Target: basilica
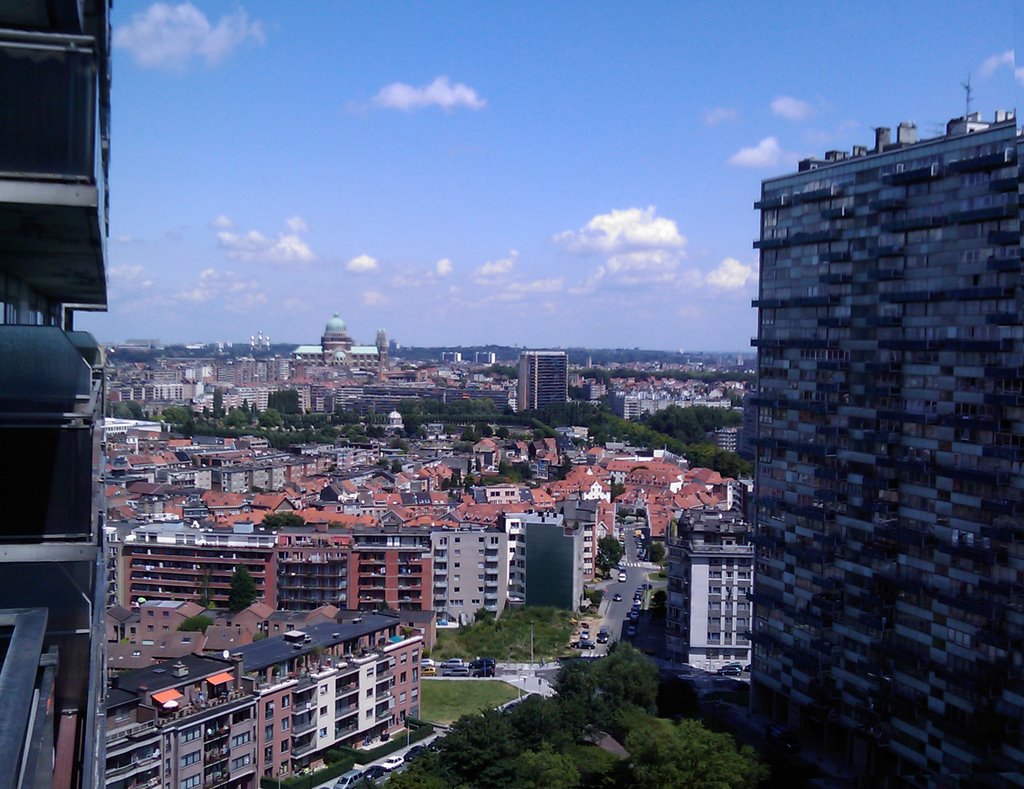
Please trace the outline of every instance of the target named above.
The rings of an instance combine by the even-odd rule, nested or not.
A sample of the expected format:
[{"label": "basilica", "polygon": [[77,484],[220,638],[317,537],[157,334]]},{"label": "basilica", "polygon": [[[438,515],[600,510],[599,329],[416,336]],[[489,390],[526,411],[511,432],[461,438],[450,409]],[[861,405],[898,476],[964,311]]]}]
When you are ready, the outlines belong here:
[{"label": "basilica", "polygon": [[358,369],[377,373],[386,370],[388,365],[388,343],[385,330],[379,328],[377,332],[375,345],[360,345],[354,344],[343,319],[336,313],[327,321],[320,345],[301,345],[294,350],[291,355],[294,361],[343,367],[349,369]]}]

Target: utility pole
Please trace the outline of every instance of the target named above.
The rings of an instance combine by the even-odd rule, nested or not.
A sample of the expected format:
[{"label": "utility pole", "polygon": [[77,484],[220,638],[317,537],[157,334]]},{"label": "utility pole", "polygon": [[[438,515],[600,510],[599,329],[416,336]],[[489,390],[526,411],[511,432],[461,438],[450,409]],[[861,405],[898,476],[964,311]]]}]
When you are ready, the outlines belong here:
[{"label": "utility pole", "polygon": [[530,661],[532,665],[534,661],[534,626],[531,622],[530,631],[530,654],[531,656]]}]

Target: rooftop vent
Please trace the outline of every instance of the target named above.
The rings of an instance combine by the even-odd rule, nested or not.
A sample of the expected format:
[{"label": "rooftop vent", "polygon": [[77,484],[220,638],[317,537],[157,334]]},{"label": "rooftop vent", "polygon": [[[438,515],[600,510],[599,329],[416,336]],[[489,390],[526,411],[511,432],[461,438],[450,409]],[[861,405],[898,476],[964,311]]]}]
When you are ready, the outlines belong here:
[{"label": "rooftop vent", "polygon": [[179,660],[172,665],[172,675],[175,677],[184,677],[189,675],[189,671],[186,665]]}]

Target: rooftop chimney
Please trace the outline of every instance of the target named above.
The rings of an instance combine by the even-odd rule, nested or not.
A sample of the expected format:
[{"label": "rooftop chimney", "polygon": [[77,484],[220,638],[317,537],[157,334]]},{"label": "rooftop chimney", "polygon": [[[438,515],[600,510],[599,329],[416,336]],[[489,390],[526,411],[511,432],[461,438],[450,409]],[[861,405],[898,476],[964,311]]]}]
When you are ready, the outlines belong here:
[{"label": "rooftop chimney", "polygon": [[867,147],[862,145],[855,145],[852,149],[852,156],[854,157],[865,156],[867,153]]},{"label": "rooftop chimney", "polygon": [[897,142],[902,145],[909,145],[916,142],[916,125],[912,123],[904,121],[899,124],[897,131]]},{"label": "rooftop chimney", "polygon": [[881,152],[891,143],[890,129],[889,127],[879,127],[875,129],[875,152]]},{"label": "rooftop chimney", "polygon": [[177,678],[188,676],[189,672],[188,668],[184,663],[179,660],[172,665],[172,675]]}]

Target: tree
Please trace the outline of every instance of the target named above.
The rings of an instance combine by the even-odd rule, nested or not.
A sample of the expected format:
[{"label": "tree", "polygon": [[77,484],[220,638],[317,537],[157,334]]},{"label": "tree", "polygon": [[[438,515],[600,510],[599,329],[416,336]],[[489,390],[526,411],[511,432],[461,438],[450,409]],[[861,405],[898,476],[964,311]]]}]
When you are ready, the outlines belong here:
[{"label": "tree", "polygon": [[622,546],[614,536],[609,535],[601,538],[598,543],[598,548],[597,565],[598,569],[606,573],[613,567],[617,566],[622,557],[623,550]]},{"label": "tree", "polygon": [[537,751],[528,751],[520,755],[517,760],[519,774],[516,786],[526,789],[570,789],[578,785],[580,775],[571,757],[556,752],[549,747],[545,747]]},{"label": "tree", "polygon": [[610,496],[613,501],[625,493],[625,485],[621,483],[612,482],[610,485]]},{"label": "tree", "polygon": [[755,787],[769,776],[769,769],[757,760],[755,752],[748,745],[738,748],[730,735],[711,732],[696,720],[683,720],[677,725],[667,720],[649,717],[628,734],[625,745],[634,763],[634,785],[640,789],[657,789],[668,786],[711,786],[743,789]]},{"label": "tree", "polygon": [[283,419],[281,413],[275,409],[269,408],[262,412],[259,417],[259,424],[264,427],[269,428],[277,428],[283,426]]},{"label": "tree", "polygon": [[495,789],[512,789],[518,785],[519,771],[516,763],[520,753],[512,735],[512,731],[508,717],[494,710],[488,710],[480,715],[464,717],[455,722],[443,740],[439,762],[450,786],[483,786]]},{"label": "tree", "polygon": [[401,472],[403,467],[402,461],[398,458],[394,458],[391,462],[390,468],[391,472],[396,474]]},{"label": "tree", "polygon": [[258,595],[254,579],[245,565],[237,565],[232,575],[230,585],[228,604],[229,609],[234,613],[244,610],[256,600]]},{"label": "tree", "polygon": [[666,553],[666,549],[663,542],[656,540],[651,540],[649,544],[649,557],[651,562],[659,564],[665,559]]},{"label": "tree", "polygon": [[250,425],[251,421],[251,414],[247,409],[239,408],[231,408],[225,420],[226,427],[241,428]]},{"label": "tree", "polygon": [[613,717],[625,707],[635,707],[652,714],[656,709],[659,670],[656,664],[628,643],[620,642],[612,646],[606,659],[599,661],[595,671],[595,683],[608,717]]},{"label": "tree", "polygon": [[193,418],[193,414],[190,408],[182,406],[171,405],[164,408],[162,414],[164,421],[176,425],[183,425]]},{"label": "tree", "polygon": [[461,435],[461,440],[470,443],[475,443],[479,440],[472,426],[473,425],[467,425],[464,429]]},{"label": "tree", "polygon": [[146,416],[145,412],[141,404],[135,401],[130,401],[126,404],[129,410],[132,418],[138,420],[143,420]]},{"label": "tree", "polygon": [[495,436],[500,439],[507,439],[509,436],[509,432],[508,428],[503,425],[500,425],[495,432]]},{"label": "tree", "polygon": [[178,627],[178,631],[201,632],[205,634],[208,627],[215,622],[211,617],[204,614],[199,614],[194,616],[186,618]]},{"label": "tree", "polygon": [[265,516],[261,524],[264,528],[275,530],[286,528],[297,528],[305,525],[304,518],[299,514],[292,512],[282,512],[278,513],[271,513]]},{"label": "tree", "polygon": [[224,417],[225,413],[223,403],[223,391],[220,387],[214,389],[213,400],[213,416],[218,419]]}]

